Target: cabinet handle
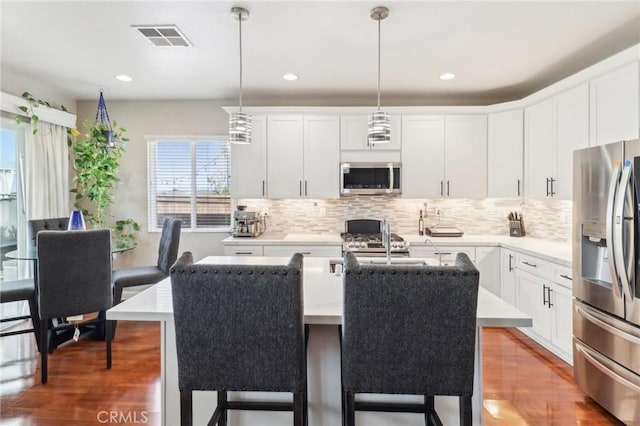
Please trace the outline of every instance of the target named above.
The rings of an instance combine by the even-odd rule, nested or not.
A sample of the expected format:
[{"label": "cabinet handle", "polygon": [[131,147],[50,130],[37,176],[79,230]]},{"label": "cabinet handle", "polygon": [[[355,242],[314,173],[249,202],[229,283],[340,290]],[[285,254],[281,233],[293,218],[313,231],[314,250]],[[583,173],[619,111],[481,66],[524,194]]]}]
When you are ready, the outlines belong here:
[{"label": "cabinet handle", "polygon": [[572,281],[572,278],[566,275],[562,274],[559,276],[568,280]]},{"label": "cabinet handle", "polygon": [[543,284],[543,305],[547,305],[547,286]]},{"label": "cabinet handle", "polygon": [[308,195],[307,188],[307,180],[305,180],[304,185],[304,195],[306,196]]},{"label": "cabinet handle", "polygon": [[521,183],[519,178],[517,181],[517,196],[521,196],[521,192],[520,185]]},{"label": "cabinet handle", "polygon": [[538,267],[536,266],[538,265],[530,263],[526,261],[522,261],[522,263],[528,266],[536,268],[534,267]]},{"label": "cabinet handle", "polygon": [[302,196],[302,180],[300,180],[299,183],[299,195]]},{"label": "cabinet handle", "polygon": [[254,253],[250,252],[234,252],[235,255],[251,255]]},{"label": "cabinet handle", "polygon": [[549,188],[549,178],[546,178],[546,196],[548,197],[550,193]]},{"label": "cabinet handle", "polygon": [[440,255],[450,255],[453,253],[449,252],[436,252],[433,254]]},{"label": "cabinet handle", "polygon": [[441,180],[440,184],[441,190],[440,192],[442,197],[444,195],[443,184],[444,184],[442,180]]},{"label": "cabinet handle", "polygon": [[449,187],[450,189],[450,181],[447,181],[447,196],[451,195],[450,194]]},{"label": "cabinet handle", "polygon": [[265,193],[265,182],[263,179],[262,184],[262,194],[263,196],[267,195]]},{"label": "cabinet handle", "polygon": [[548,307],[550,310],[552,306],[554,306],[552,302],[551,301],[551,292],[553,291],[550,286],[547,287],[548,301]]},{"label": "cabinet handle", "polygon": [[555,194],[554,189],[554,182],[556,181],[554,178],[550,178],[550,195],[552,198]]},{"label": "cabinet handle", "polygon": [[300,254],[307,255],[311,255],[311,252],[297,252]]},{"label": "cabinet handle", "polygon": [[509,258],[508,269],[509,272],[513,271],[512,263],[513,255],[509,254]]}]

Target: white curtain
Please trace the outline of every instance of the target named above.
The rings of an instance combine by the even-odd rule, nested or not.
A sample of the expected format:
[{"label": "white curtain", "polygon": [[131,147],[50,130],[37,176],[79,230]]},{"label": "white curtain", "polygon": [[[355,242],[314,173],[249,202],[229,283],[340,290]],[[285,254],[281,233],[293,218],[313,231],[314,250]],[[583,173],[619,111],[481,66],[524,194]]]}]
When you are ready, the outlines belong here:
[{"label": "white curtain", "polygon": [[45,122],[38,122],[36,125],[37,131],[35,135],[31,132],[27,132],[25,147],[25,199],[27,219],[33,219],[63,217],[70,215],[69,178],[69,149],[67,145],[67,131],[65,127]]}]

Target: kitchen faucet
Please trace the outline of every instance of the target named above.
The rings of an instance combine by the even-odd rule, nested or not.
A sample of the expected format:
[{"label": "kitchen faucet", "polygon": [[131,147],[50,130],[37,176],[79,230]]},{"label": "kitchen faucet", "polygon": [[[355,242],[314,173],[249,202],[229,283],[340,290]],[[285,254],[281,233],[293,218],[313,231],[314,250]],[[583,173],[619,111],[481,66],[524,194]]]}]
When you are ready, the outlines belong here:
[{"label": "kitchen faucet", "polygon": [[384,217],[381,224],[381,238],[383,246],[386,248],[386,252],[387,264],[391,264],[391,239],[390,222],[388,218]]},{"label": "kitchen faucet", "polygon": [[438,257],[439,265],[442,266],[442,254],[440,250],[433,242],[430,238],[426,238],[424,242],[430,245],[434,250],[434,254],[439,256]]}]

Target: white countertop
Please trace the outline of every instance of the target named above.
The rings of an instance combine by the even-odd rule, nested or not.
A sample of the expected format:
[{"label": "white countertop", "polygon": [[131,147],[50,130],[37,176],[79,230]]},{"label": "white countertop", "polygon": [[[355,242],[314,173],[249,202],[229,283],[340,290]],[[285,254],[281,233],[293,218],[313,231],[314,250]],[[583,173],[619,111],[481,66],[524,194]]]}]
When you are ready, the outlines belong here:
[{"label": "white countertop", "polygon": [[[304,257],[304,314],[306,324],[328,324],[337,325],[342,323],[342,276],[329,273],[330,258]],[[173,319],[173,312],[170,279],[168,278],[128,299],[107,311],[107,319],[118,320],[168,321]],[[529,327],[533,324],[531,317],[480,287],[478,299],[477,325],[483,327]],[[197,263],[224,264],[261,264],[286,265],[291,258],[285,257],[209,256]]]},{"label": "white countertop", "polygon": [[[571,267],[572,257],[571,243],[551,241],[536,238],[526,237],[517,238],[504,235],[464,235],[460,237],[436,237],[401,234],[403,238],[409,242],[410,246],[426,246],[425,240],[430,239],[436,246],[440,244],[450,246],[497,246],[515,250],[566,266]],[[298,234],[272,233],[268,232],[257,238],[230,237],[223,240],[223,244],[230,245],[259,245],[263,244],[276,245],[302,244],[307,245],[342,245],[340,234]]]}]

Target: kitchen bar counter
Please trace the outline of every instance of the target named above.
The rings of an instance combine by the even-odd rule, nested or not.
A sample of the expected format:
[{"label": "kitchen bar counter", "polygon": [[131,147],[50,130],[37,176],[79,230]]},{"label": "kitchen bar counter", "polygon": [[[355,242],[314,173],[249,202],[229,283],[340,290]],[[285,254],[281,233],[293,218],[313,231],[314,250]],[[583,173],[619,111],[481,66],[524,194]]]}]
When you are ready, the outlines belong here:
[{"label": "kitchen bar counter", "polygon": [[[305,322],[309,327],[308,370],[309,390],[309,425],[340,425],[340,348],[337,329],[342,320],[342,276],[329,273],[330,258],[319,258],[305,257],[304,262],[304,302]],[[179,425],[179,395],[177,385],[177,366],[171,296],[170,280],[166,279],[107,311],[107,318],[115,320],[161,321],[161,352],[162,425]],[[482,406],[482,377],[481,364],[482,355],[481,328],[498,326],[505,327],[531,327],[532,318],[485,290],[479,289],[477,320],[478,325],[474,401],[474,424],[481,424]],[[415,414],[359,413],[358,418],[369,426],[382,426],[387,425],[408,426],[424,424],[424,418]],[[291,413],[231,412],[232,424],[237,425],[260,424],[266,426],[289,423]],[[199,263],[232,264],[287,264],[289,257],[207,257]],[[214,407],[215,393],[199,392],[194,395],[194,412],[196,424],[204,424]],[[436,408],[445,425],[457,424],[457,398],[439,396],[436,400]],[[405,400],[414,401],[409,395]],[[283,398],[291,398],[286,394],[282,394]]]}]

